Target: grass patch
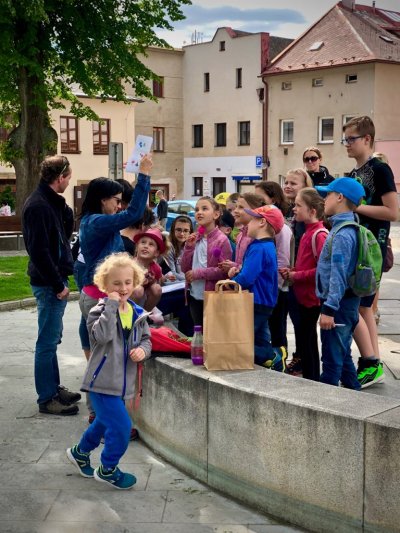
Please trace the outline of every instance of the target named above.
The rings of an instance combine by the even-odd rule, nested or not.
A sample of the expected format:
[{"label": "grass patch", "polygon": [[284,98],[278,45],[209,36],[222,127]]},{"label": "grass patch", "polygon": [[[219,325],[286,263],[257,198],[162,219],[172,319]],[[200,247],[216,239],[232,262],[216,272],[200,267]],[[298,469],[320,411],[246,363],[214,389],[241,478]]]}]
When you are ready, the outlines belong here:
[{"label": "grass patch", "polygon": [[[0,257],[0,302],[3,301],[17,300],[29,297],[32,297],[32,293],[29,280],[27,273],[27,267],[29,259],[26,255],[25,256]],[[69,286],[71,291],[77,290],[73,276],[70,276],[69,281]]]}]

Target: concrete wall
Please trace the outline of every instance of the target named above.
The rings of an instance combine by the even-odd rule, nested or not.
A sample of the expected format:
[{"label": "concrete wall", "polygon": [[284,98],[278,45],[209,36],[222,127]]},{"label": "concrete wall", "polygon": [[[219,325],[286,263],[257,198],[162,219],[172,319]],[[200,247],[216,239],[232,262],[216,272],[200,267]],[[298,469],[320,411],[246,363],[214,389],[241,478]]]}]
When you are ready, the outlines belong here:
[{"label": "concrete wall", "polygon": [[210,372],[192,365],[190,359],[158,358],[147,362],[144,371],[143,396],[139,410],[133,415],[145,442],[169,461],[205,483],[262,511],[316,532],[352,532],[356,531],[385,532],[400,531],[400,453],[400,401],[333,387],[272,372],[256,367],[254,371]]}]

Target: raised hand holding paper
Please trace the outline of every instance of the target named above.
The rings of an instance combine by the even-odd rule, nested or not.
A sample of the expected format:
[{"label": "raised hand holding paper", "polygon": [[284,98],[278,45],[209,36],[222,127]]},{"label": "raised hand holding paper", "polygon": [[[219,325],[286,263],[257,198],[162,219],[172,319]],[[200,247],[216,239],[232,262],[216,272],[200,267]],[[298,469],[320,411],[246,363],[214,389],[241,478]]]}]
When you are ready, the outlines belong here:
[{"label": "raised hand holding paper", "polygon": [[131,155],[128,160],[125,170],[131,173],[138,173],[139,169],[140,162],[144,155],[148,154],[152,148],[153,138],[149,136],[138,135],[136,141],[134,149]]}]

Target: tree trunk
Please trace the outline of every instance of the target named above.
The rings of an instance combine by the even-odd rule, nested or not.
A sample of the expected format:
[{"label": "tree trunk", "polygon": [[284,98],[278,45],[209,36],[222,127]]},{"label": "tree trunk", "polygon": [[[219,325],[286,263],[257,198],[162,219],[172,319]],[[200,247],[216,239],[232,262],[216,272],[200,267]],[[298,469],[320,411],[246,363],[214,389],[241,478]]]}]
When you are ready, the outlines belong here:
[{"label": "tree trunk", "polygon": [[39,100],[42,93],[43,83],[38,77],[28,75],[25,68],[21,68],[19,74],[19,93],[21,114],[19,124],[10,134],[10,139],[15,156],[11,161],[15,169],[16,177],[16,213],[20,214],[25,200],[36,187],[39,181],[39,167],[42,160],[47,155],[56,153],[57,141],[57,132],[49,126],[49,120],[46,103]]}]

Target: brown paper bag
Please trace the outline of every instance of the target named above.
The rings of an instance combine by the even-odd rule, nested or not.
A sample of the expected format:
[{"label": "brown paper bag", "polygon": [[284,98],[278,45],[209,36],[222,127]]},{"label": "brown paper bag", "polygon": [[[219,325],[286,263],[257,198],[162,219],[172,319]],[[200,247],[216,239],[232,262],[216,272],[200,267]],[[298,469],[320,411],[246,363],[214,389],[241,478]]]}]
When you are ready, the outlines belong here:
[{"label": "brown paper bag", "polygon": [[[218,281],[214,291],[206,291],[204,302],[204,327],[203,339],[204,365],[209,370],[229,370],[254,369],[254,313],[253,294],[242,290],[239,284],[230,280]],[[222,290],[233,286],[234,290]]]}]

